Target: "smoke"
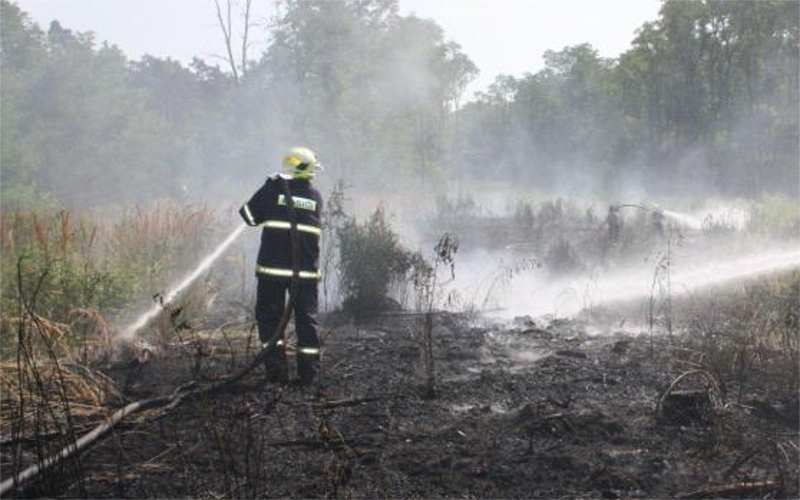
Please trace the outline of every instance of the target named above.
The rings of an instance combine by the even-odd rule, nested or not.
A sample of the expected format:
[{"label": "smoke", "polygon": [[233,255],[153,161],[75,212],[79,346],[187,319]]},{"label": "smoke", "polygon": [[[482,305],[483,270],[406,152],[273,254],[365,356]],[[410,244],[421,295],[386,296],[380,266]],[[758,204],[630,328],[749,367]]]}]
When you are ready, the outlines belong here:
[{"label": "smoke", "polygon": [[[505,213],[482,208],[481,200],[485,198],[496,208],[499,200],[521,200],[523,191],[508,190],[503,194],[487,191],[459,204],[457,199],[442,207],[465,213],[438,213],[432,217],[409,216],[401,226],[404,232],[403,241],[415,241],[422,250],[432,247],[438,234],[449,231],[462,239],[461,249],[456,258],[456,278],[447,291],[457,297],[455,309],[483,312],[493,317],[506,319],[518,316],[573,316],[584,310],[621,303],[645,305],[652,296],[668,292],[674,297],[701,292],[710,286],[728,286],[732,283],[800,267],[796,232],[784,232],[783,217],[798,217],[785,213],[785,208],[766,210],[780,217],[777,223],[762,226],[765,206],[749,201],[706,200],[703,204],[684,200],[687,210],[662,210],[652,203],[622,213],[623,241],[609,246],[603,212],[596,212],[597,200],[563,200],[534,204],[529,226],[515,215],[513,204],[506,204]],[[650,217],[657,209],[666,215],[664,234],[657,233]]]}]

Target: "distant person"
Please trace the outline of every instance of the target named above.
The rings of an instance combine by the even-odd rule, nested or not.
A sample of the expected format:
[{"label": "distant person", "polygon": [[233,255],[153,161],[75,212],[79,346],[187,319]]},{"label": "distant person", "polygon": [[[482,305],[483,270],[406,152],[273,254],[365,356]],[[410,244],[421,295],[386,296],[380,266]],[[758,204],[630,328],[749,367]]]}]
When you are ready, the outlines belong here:
[{"label": "distant person", "polygon": [[609,242],[614,243],[618,242],[619,240],[621,224],[620,212],[620,208],[615,205],[609,206],[608,214],[606,218],[606,223],[608,227],[608,236]]},{"label": "distant person", "polygon": [[660,209],[655,209],[651,215],[652,225],[654,234],[660,237],[664,235],[665,229],[665,217],[663,211]]},{"label": "distant person", "polygon": [[[282,161],[283,172],[268,178],[265,183],[238,212],[249,226],[264,225],[256,269],[257,283],[256,318],[260,340],[265,346],[275,334],[285,310],[287,298],[293,276],[293,248],[291,236],[292,219],[288,204],[291,197],[293,203],[299,240],[298,254],[294,258],[299,259],[299,271],[296,276],[299,284],[293,306],[297,337],[297,374],[302,385],[310,385],[315,381],[319,369],[320,347],[317,319],[320,245],[322,197],[310,183],[321,166],[313,152],[304,147],[293,147],[285,154]],[[280,338],[265,360],[268,382],[287,382],[289,377],[284,338]]]},{"label": "distant person", "polygon": [[527,235],[531,233],[535,224],[535,218],[532,207],[529,203],[518,203],[515,214],[515,221],[522,230],[523,233]]},{"label": "distant person", "polygon": [[588,226],[592,227],[596,227],[597,220],[597,216],[596,215],[593,207],[589,207],[586,211],[585,215]]}]

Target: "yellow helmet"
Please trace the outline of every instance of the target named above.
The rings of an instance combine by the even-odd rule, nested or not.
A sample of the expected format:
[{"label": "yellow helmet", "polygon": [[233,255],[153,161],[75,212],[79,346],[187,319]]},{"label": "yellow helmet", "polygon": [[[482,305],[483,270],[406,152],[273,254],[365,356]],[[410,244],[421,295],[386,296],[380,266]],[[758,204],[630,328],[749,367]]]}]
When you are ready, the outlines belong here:
[{"label": "yellow helmet", "polygon": [[317,170],[322,171],[323,169],[314,152],[307,148],[303,147],[291,147],[283,157],[282,164],[284,174],[290,175],[296,179],[313,179]]}]

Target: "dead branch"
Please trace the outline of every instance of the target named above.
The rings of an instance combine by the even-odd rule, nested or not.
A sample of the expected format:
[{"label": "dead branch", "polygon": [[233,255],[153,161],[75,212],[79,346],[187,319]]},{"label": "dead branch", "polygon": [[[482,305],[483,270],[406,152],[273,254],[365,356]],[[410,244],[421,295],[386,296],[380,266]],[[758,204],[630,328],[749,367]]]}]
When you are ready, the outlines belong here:
[{"label": "dead branch", "polygon": [[345,400],[332,401],[328,401],[321,403],[321,407],[325,409],[348,407],[358,406],[369,402],[378,401],[382,400],[387,398],[379,397],[366,397],[364,398],[360,398]]},{"label": "dead branch", "polygon": [[239,74],[237,68],[236,61],[233,53],[232,40],[232,29],[231,14],[232,8],[231,1],[227,0],[227,15],[223,19],[223,14],[218,0],[214,0],[216,8],[217,17],[220,28],[222,32],[226,50],[228,55],[227,59],[233,75],[235,84],[239,84]]},{"label": "dead branch", "polygon": [[101,372],[92,370],[80,363],[63,363],[63,368],[77,375],[76,371],[80,371],[83,377],[93,384],[96,389],[100,390],[104,393],[109,393],[120,401],[124,400],[123,396],[116,388],[113,380]]},{"label": "dead branch", "polygon": [[[309,440],[300,440],[278,441],[266,443],[270,447],[280,448],[295,447],[305,447],[313,449],[349,449],[350,447],[347,442],[341,441],[332,441],[328,442],[321,440],[307,439]],[[348,443],[351,445],[367,446],[376,444],[375,442],[364,440],[359,440]]]},{"label": "dead branch", "polygon": [[247,52],[249,45],[249,30],[251,26],[250,22],[251,8],[252,0],[246,0],[245,8],[243,16],[243,31],[241,49],[241,63],[240,61],[242,77],[245,75],[247,64]]},{"label": "dead branch", "polygon": [[366,318],[375,317],[403,317],[407,316],[412,317],[416,317],[432,315],[445,315],[452,314],[452,311],[438,310],[434,310],[432,311],[404,311],[388,312],[384,312],[369,314],[364,315]]},{"label": "dead branch", "polygon": [[724,498],[730,498],[736,496],[746,495],[751,496],[760,491],[767,490],[772,490],[780,488],[780,483],[776,481],[762,481],[760,482],[748,482],[736,483],[728,485],[703,488],[687,493],[678,497],[682,499]]}]

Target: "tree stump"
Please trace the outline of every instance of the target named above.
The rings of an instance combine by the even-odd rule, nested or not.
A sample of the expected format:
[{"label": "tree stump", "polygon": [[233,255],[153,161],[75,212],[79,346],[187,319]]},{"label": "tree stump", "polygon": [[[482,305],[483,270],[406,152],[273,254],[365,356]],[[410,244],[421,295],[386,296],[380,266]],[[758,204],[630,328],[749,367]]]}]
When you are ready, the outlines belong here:
[{"label": "tree stump", "polygon": [[682,390],[671,392],[664,397],[661,404],[661,413],[660,418],[665,423],[676,425],[710,424],[712,417],[712,402],[708,390]]}]

